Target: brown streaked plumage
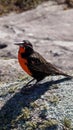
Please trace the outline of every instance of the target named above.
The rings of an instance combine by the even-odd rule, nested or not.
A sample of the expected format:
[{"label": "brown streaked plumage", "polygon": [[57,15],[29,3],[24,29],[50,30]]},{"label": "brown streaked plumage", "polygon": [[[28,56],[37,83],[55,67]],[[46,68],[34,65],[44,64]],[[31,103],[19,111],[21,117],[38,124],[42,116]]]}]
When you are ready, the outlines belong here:
[{"label": "brown streaked plumage", "polygon": [[26,72],[35,79],[37,80],[37,82],[41,81],[43,79],[47,76],[52,75],[63,75],[68,77],[71,78],[71,76],[65,73],[58,69],[53,65],[45,60],[38,52],[34,51],[32,44],[28,41],[26,40],[23,41],[19,43],[16,43],[16,45],[19,45],[18,58],[20,64],[24,71]]}]

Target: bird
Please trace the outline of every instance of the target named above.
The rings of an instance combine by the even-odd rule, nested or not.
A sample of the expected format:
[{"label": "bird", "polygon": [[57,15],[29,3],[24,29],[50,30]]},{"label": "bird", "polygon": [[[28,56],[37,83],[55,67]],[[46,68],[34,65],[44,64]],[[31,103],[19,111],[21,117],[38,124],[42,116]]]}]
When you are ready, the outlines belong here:
[{"label": "bird", "polygon": [[14,44],[19,46],[18,55],[18,60],[20,65],[25,72],[32,77],[34,78],[32,80],[28,82],[26,86],[28,86],[28,84],[29,84],[34,80],[36,80],[36,83],[40,82],[42,80],[47,76],[57,75],[61,75],[65,76],[69,78],[71,78],[73,77],[65,73],[61,70],[59,70],[56,66],[49,62],[40,54],[36,51],[34,50],[33,46],[30,41],[26,40],[24,40],[20,42],[17,42]]}]

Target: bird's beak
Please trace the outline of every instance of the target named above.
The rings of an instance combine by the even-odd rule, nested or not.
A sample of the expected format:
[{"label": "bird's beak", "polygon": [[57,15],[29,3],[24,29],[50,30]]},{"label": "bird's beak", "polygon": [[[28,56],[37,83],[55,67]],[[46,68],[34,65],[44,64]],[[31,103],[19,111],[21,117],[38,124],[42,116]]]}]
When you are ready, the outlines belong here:
[{"label": "bird's beak", "polygon": [[22,46],[23,44],[23,42],[18,42],[14,43],[14,45]]}]

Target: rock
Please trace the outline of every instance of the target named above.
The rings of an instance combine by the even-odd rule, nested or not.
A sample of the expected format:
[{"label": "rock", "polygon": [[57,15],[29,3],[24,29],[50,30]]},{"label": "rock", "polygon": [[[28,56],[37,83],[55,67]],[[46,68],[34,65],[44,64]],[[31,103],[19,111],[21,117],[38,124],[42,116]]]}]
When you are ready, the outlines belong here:
[{"label": "rock", "polygon": [[0,82],[6,83],[6,82],[10,83],[8,82],[13,82],[18,80],[19,79],[23,79],[21,78],[25,76],[25,74],[20,67],[17,60],[15,59],[9,59],[5,60],[1,59],[3,60],[0,59]]}]

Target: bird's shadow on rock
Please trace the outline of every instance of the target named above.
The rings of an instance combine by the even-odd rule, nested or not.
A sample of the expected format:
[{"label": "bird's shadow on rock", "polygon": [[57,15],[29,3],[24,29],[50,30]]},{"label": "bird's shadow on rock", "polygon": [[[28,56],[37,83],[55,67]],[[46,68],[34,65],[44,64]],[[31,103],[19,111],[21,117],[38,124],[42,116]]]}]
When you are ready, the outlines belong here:
[{"label": "bird's shadow on rock", "polygon": [[69,79],[68,78],[64,78],[59,80],[53,81],[42,83],[40,84],[35,86],[35,88],[31,91],[27,90],[30,92],[26,94],[23,94],[21,93],[22,89],[21,91],[14,94],[4,105],[1,109],[0,112],[0,130],[4,130],[2,129],[6,128],[6,130],[10,130],[12,128],[12,124],[13,120],[16,120],[19,115],[20,115],[23,108],[25,107],[30,108],[31,101],[32,102],[33,102],[41,97],[41,95],[42,95],[48,90],[52,88],[50,87],[54,84],[57,84],[65,81]]}]

